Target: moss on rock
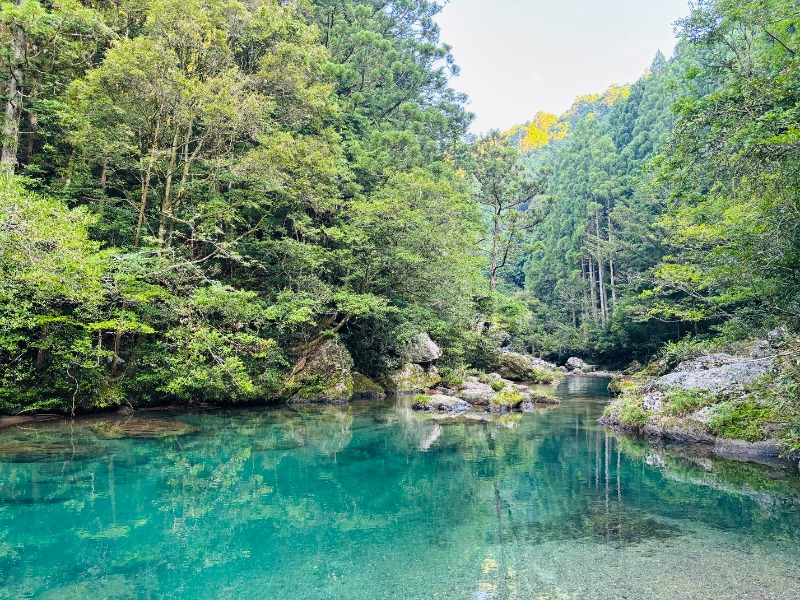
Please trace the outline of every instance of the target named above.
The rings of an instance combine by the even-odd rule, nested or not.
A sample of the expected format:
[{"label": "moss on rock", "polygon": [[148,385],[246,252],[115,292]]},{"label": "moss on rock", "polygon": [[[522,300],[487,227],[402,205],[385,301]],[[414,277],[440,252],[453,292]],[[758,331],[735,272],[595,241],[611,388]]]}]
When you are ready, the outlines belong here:
[{"label": "moss on rock", "polygon": [[386,390],[400,393],[413,392],[421,392],[434,387],[442,381],[436,368],[432,367],[425,369],[420,365],[412,363],[408,363],[403,368],[396,371],[387,376],[383,382]]},{"label": "moss on rock", "polygon": [[353,360],[347,349],[335,340],[330,339],[325,341],[306,358],[302,370],[293,379],[290,383],[296,390],[291,400],[295,402],[342,403],[347,401],[352,397],[354,389],[354,381],[352,372]]},{"label": "moss on rock", "polygon": [[353,399],[380,399],[386,396],[384,388],[380,385],[370,378],[358,372],[354,372],[352,375],[353,379]]}]

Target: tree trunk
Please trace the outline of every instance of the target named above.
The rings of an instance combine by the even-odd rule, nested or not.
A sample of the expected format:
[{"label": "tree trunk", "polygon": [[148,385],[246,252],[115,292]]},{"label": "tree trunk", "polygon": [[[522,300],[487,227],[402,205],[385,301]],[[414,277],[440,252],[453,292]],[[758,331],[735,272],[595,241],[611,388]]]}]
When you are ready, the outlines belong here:
[{"label": "tree trunk", "polygon": [[588,260],[588,264],[590,287],[590,298],[591,314],[595,321],[597,321],[597,301],[596,278],[596,273],[593,261],[590,257]]},{"label": "tree trunk", "polygon": [[599,222],[600,218],[599,212],[595,217],[595,225],[597,240],[597,253],[598,275],[598,283],[600,304],[602,323],[606,324],[608,320],[607,297],[607,293],[605,285],[605,272],[601,246],[601,235]]},{"label": "tree trunk", "polygon": [[[27,41],[24,29],[14,24],[11,28],[11,55],[8,67],[10,72],[8,82],[8,92],[6,104],[2,149],[2,154],[0,162],[3,171],[13,174],[17,164],[17,154],[19,139],[20,122],[23,100],[24,70],[26,59],[26,47]],[[16,5],[21,4],[21,0],[17,0]]]},{"label": "tree trunk", "polygon": [[608,230],[607,234],[611,257],[609,257],[609,269],[611,293],[612,297],[611,310],[611,314],[616,308],[617,303],[616,286],[616,277],[613,258],[612,237],[612,225],[610,209],[607,214]]},{"label": "tree trunk", "polygon": [[175,166],[177,155],[179,127],[176,127],[170,151],[170,156],[161,211],[159,220],[158,241],[160,246],[164,246],[164,241],[166,229],[166,220],[170,210],[170,198],[172,183],[173,173]]},{"label": "tree trunk", "polygon": [[102,168],[100,178],[101,191],[105,194],[107,186],[107,179],[108,159],[107,155],[103,155],[103,161]]},{"label": "tree trunk", "polygon": [[495,213],[493,233],[493,242],[492,257],[490,271],[490,291],[494,291],[496,287],[496,274],[498,267],[499,244],[500,222],[500,212],[496,208]]},{"label": "tree trunk", "polygon": [[153,142],[144,182],[140,207],[134,243],[134,247],[138,247],[145,214],[152,172],[155,161],[157,150],[161,124],[161,117],[157,119]]}]

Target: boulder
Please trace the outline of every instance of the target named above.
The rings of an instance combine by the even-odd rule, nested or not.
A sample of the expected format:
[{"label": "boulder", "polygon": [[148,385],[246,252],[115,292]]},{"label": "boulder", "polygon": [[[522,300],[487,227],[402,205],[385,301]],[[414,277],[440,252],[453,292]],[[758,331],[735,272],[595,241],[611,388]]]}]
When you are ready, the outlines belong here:
[{"label": "boulder", "polygon": [[346,348],[332,338],[321,343],[305,360],[301,370],[293,378],[291,383],[297,386],[298,390],[290,400],[293,402],[345,403],[353,396],[353,376],[352,372],[353,360]]},{"label": "boulder", "polygon": [[384,382],[384,387],[389,391],[402,393],[409,392],[421,392],[433,388],[441,382],[441,378],[436,368],[432,366],[427,369],[418,364],[412,363],[408,363],[402,368],[394,372],[387,376]]},{"label": "boulder", "polygon": [[701,357],[680,363],[674,371],[655,380],[648,388],[648,392],[665,392],[673,388],[696,391],[729,396],[742,394],[746,385],[767,374],[771,366],[771,359],[744,359],[725,354],[714,354]]},{"label": "boulder", "polygon": [[761,341],[753,350],[750,355],[750,358],[758,359],[762,358],[773,357],[779,353],[781,349],[785,348],[786,342],[791,338],[789,333],[786,329],[780,328],[768,333],[766,339]]},{"label": "boulder", "polygon": [[542,393],[534,391],[526,391],[522,393],[522,402],[521,406],[522,410],[528,412],[534,409],[536,405],[557,405],[561,403],[561,400],[555,397]]},{"label": "boulder", "polygon": [[442,357],[442,351],[438,345],[433,341],[427,333],[423,332],[412,337],[402,350],[402,354],[409,363],[428,364]]},{"label": "boulder", "polygon": [[353,372],[353,399],[374,400],[385,398],[386,396],[384,388],[375,382],[370,378],[360,373]]},{"label": "boulder", "polygon": [[576,357],[571,357],[566,361],[565,366],[569,373],[578,374],[586,373],[594,371],[595,367],[587,363],[581,359]]},{"label": "boulder", "polygon": [[528,355],[512,352],[501,352],[498,358],[497,373],[503,378],[515,381],[539,381],[542,371],[555,371],[555,365]]},{"label": "boulder", "polygon": [[473,405],[484,406],[488,406],[493,398],[495,397],[496,393],[488,383],[466,381],[456,395],[463,400],[468,402]]},{"label": "boulder", "polygon": [[415,402],[412,406],[415,410],[428,411],[430,412],[435,411],[453,413],[458,413],[466,411],[472,408],[470,404],[459,398],[438,394],[427,396],[419,396],[415,398]]},{"label": "boulder", "polygon": [[728,439],[717,439],[714,448],[714,453],[724,458],[737,459],[742,458],[746,459],[757,458],[779,458],[784,450],[783,444],[778,440],[772,439],[756,442],[748,442],[740,440]]}]

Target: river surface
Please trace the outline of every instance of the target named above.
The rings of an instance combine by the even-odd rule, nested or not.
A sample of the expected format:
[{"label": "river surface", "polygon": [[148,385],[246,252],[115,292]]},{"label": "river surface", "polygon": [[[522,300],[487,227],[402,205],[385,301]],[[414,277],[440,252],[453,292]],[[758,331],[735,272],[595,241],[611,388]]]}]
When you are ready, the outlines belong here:
[{"label": "river surface", "polygon": [[130,423],[95,420],[0,429],[0,598],[107,599],[127,598],[256,599],[571,599],[800,599],[800,481],[796,467],[733,462],[666,449],[655,450],[640,441],[615,437],[596,422],[606,401],[605,380],[571,377],[550,391],[563,399],[562,405],[523,415],[439,418],[412,412],[409,397],[337,407],[278,408],[177,415],[151,413]]}]

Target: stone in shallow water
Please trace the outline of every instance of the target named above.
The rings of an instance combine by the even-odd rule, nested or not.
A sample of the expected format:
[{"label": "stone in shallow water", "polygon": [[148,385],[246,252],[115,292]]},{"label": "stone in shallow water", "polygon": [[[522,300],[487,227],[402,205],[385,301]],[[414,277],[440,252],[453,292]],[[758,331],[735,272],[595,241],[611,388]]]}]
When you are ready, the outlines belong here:
[{"label": "stone in shallow water", "polygon": [[421,398],[412,405],[415,410],[430,411],[455,412],[463,412],[472,408],[470,404],[463,400],[454,397],[437,394],[430,396],[425,396],[424,402]]}]

